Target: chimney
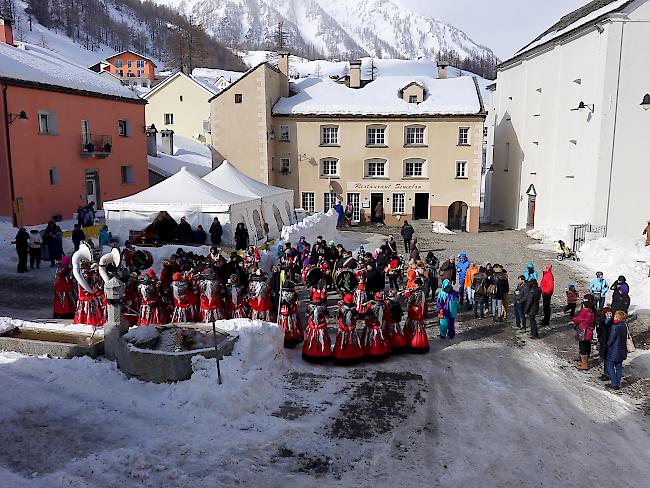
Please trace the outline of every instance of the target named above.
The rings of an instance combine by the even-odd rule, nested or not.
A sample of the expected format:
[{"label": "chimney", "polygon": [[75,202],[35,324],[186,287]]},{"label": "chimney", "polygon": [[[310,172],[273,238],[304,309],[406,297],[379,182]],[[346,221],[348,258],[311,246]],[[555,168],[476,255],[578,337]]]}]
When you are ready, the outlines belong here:
[{"label": "chimney", "polygon": [[289,93],[289,55],[290,55],[288,51],[281,50],[277,52],[278,60],[278,67],[279,71],[283,74],[285,79],[282,82],[281,97],[288,97]]},{"label": "chimney", "polygon": [[354,60],[349,62],[350,66],[350,73],[349,88],[361,88],[361,64],[362,64],[361,60]]},{"label": "chimney", "polygon": [[173,145],[173,140],[174,130],[169,130],[164,129],[160,131],[161,135],[161,140],[162,144],[161,145],[162,147],[161,152],[165,154],[172,155],[174,154]]},{"label": "chimney", "polygon": [[185,74],[189,76],[190,74],[191,76],[191,72],[190,68],[188,64],[183,64],[181,68],[181,71]]},{"label": "chimney", "polygon": [[0,43],[4,43],[13,46],[14,42],[12,24],[11,20],[7,17],[0,16]]},{"label": "chimney", "polygon": [[148,155],[154,157],[158,157],[156,135],[158,131],[153,123],[151,126],[145,129],[147,144],[147,149]]},{"label": "chimney", "polygon": [[439,61],[437,62],[438,72],[438,79],[446,79],[448,76],[448,72],[447,68],[449,63],[445,61]]}]

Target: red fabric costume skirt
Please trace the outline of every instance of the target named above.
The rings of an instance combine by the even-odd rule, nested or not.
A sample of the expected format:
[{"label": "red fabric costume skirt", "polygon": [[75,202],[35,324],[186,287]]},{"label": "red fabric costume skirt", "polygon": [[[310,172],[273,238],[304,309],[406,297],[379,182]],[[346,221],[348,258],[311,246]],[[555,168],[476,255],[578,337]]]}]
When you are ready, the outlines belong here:
[{"label": "red fabric costume skirt", "polygon": [[327,322],[324,320],[316,324],[310,317],[308,321],[308,326],[305,332],[303,345],[302,356],[304,360],[312,362],[321,362],[329,360],[332,357],[331,342],[327,329]]}]

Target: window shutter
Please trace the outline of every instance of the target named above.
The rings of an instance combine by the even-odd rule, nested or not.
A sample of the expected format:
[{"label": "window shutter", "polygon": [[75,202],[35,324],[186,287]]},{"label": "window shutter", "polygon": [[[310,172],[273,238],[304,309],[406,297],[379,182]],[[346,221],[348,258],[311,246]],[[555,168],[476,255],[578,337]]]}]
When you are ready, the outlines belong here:
[{"label": "window shutter", "polygon": [[132,133],[132,129],[131,124],[129,120],[125,120],[126,135],[127,137],[131,137]]},{"label": "window shutter", "polygon": [[49,112],[48,115],[49,132],[53,134],[58,134],[58,130],[57,115],[55,112]]}]

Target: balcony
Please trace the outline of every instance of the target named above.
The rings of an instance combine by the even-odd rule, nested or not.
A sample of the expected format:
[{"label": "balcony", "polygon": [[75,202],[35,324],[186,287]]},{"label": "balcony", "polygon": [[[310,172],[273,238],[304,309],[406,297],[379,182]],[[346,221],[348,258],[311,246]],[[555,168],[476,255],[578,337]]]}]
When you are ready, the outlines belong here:
[{"label": "balcony", "polygon": [[109,156],[112,151],[112,137],[109,135],[100,135],[82,134],[81,139],[81,157],[85,159],[94,158],[103,159]]}]

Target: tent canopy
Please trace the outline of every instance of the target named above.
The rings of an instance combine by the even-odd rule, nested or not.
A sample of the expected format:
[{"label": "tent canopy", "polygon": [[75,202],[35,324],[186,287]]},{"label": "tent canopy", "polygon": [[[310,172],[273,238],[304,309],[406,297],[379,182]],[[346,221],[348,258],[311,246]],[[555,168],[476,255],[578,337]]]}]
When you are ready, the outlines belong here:
[{"label": "tent canopy", "polygon": [[221,188],[230,188],[235,189],[239,194],[259,198],[278,195],[293,194],[293,190],[268,185],[251,178],[238,170],[229,161],[224,160],[221,165],[202,178],[206,181]]}]

